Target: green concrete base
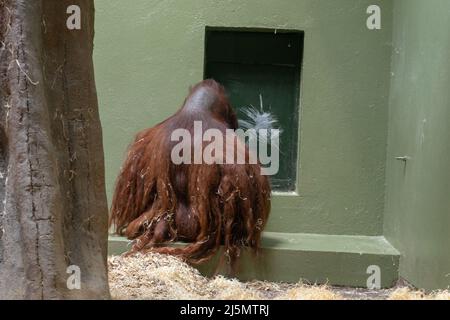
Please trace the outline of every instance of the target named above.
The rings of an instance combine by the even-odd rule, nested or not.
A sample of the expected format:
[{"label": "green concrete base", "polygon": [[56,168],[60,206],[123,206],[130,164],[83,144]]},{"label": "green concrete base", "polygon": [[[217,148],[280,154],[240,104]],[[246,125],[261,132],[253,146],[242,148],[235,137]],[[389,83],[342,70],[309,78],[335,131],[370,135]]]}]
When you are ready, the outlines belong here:
[{"label": "green concrete base", "polygon": [[[255,279],[282,282],[297,282],[301,280],[311,283],[327,283],[331,285],[362,287],[366,287],[367,280],[370,275],[366,272],[369,266],[374,265],[380,267],[381,286],[385,288],[393,286],[398,278],[399,253],[383,236],[355,236],[304,234],[266,232],[263,237],[261,253],[256,258],[246,251],[242,254],[236,276],[241,280],[251,280]],[[110,237],[109,244],[109,255],[116,255],[127,251],[128,240],[118,237]],[[212,275],[215,269],[216,262],[214,260],[197,268],[205,275]]]}]

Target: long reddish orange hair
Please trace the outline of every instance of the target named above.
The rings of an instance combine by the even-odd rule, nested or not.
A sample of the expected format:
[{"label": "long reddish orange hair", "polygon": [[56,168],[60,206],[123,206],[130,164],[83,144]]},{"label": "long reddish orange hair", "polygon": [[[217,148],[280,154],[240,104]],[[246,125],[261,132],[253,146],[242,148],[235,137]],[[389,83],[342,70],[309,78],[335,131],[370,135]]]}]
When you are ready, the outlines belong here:
[{"label": "long reddish orange hair", "polygon": [[[213,80],[205,80],[192,88],[182,107],[173,116],[151,128],[138,133],[128,152],[127,156],[117,180],[112,203],[110,221],[115,227],[117,233],[135,240],[131,251],[151,250],[157,252],[178,255],[192,263],[200,263],[211,258],[223,244],[225,254],[232,262],[236,260],[242,247],[250,247],[256,251],[260,245],[261,233],[266,223],[270,209],[270,185],[266,176],[261,176],[260,164],[183,164],[175,165],[171,160],[171,151],[174,144],[171,140],[171,134],[175,129],[182,128],[189,130],[193,134],[193,121],[202,121],[203,130],[211,128],[219,129],[225,136],[226,129],[237,129],[236,115],[230,104],[223,87]],[[235,137],[232,147],[239,152],[244,152],[247,160],[249,151],[244,143]],[[182,247],[174,247],[166,244],[173,241],[184,241],[189,243]]]}]

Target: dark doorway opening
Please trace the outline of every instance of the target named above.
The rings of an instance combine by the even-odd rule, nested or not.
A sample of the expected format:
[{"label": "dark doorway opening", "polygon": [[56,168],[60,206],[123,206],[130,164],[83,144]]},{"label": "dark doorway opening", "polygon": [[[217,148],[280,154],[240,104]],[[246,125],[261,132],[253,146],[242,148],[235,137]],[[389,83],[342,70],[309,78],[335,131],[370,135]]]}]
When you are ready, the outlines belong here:
[{"label": "dark doorway opening", "polygon": [[304,33],[300,31],[285,30],[251,29],[235,29],[211,27],[207,27],[205,37],[205,55],[204,78],[212,78],[224,85],[227,90],[233,106],[237,111],[239,119],[243,116],[241,109],[251,105],[259,109],[262,99],[263,109],[270,112],[276,116],[283,131],[280,137],[280,165],[278,173],[271,177],[272,189],[276,191],[294,191],[296,187],[298,148],[299,104],[301,69],[304,37]]}]

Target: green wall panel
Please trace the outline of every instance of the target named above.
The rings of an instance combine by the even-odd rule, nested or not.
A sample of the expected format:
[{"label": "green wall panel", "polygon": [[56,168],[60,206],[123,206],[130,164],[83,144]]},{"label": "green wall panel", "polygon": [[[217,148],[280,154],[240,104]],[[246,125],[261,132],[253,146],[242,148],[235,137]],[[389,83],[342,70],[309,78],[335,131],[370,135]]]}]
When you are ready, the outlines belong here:
[{"label": "green wall panel", "polygon": [[[203,78],[205,26],[292,29],[305,31],[300,103],[297,188],[294,193],[273,196],[273,212],[266,230],[272,231],[359,235],[378,235],[382,233],[384,196],[390,57],[391,51],[391,21],[392,1],[347,0],[343,1],[315,0],[291,0],[281,1],[241,0],[219,1],[194,0],[178,1],[135,0],[131,1],[109,0],[96,0],[96,32],[94,57],[101,118],[103,124],[108,196],[111,196],[114,181],[124,157],[126,148],[138,130],[152,126],[173,113],[181,104],[190,86]],[[382,9],[383,29],[374,31],[366,29],[366,8],[372,4],[379,4]]]},{"label": "green wall panel", "polygon": [[[396,0],[394,11],[394,43],[392,65],[392,82],[390,92],[389,136],[388,140],[386,208],[384,229],[385,235],[401,253],[400,275],[419,287],[430,289],[443,288],[450,286],[450,94],[450,0]],[[411,158],[405,162],[394,159],[398,156],[407,156]]]}]

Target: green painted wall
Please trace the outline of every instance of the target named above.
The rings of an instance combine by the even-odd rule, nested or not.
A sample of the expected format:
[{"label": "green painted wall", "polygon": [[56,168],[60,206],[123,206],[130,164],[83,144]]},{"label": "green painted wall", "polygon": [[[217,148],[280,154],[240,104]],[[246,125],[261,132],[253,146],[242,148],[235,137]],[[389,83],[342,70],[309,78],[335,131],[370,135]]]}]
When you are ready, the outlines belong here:
[{"label": "green painted wall", "polygon": [[[268,230],[290,232],[378,235],[382,233],[384,197],[390,59],[391,51],[391,1],[361,0],[332,1],[326,0],[245,0],[214,1],[200,0],[173,1],[139,0],[128,1],[112,0],[96,0],[95,68],[104,138],[108,196],[112,193],[113,184],[129,142],[137,131],[155,124],[171,114],[181,105],[189,86],[203,78],[204,26],[256,27],[305,30],[305,41],[300,106],[301,113],[300,128],[298,191],[294,194],[275,196]],[[379,4],[382,8],[383,29],[378,31],[369,31],[366,27],[366,8],[371,4]]]},{"label": "green painted wall", "polygon": [[[394,25],[392,71],[392,82],[390,92],[389,136],[388,140],[386,208],[384,230],[387,237],[401,253],[400,275],[419,287],[430,289],[443,288],[450,285],[450,96],[450,0],[396,0],[394,11]],[[405,155],[411,157],[405,164],[393,158]]]}]

